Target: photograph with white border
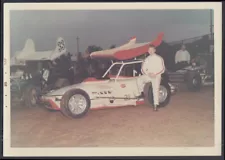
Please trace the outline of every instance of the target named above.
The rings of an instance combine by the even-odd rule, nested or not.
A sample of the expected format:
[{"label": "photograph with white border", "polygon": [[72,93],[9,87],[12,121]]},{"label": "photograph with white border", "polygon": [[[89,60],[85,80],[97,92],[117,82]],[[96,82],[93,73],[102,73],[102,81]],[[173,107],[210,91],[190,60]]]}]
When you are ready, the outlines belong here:
[{"label": "photograph with white border", "polygon": [[158,3],[149,2],[146,3],[4,3],[4,14],[3,27],[4,38],[3,99],[3,155],[28,157],[39,156],[180,156],[221,156],[222,136],[222,27],[222,3],[216,2],[164,2]]}]

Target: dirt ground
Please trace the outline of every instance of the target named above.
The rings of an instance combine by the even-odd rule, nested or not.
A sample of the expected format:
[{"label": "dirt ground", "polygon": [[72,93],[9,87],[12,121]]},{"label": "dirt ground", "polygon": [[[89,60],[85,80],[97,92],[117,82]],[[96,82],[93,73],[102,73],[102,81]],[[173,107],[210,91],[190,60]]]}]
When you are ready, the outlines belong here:
[{"label": "dirt ground", "polygon": [[207,87],[196,93],[184,91],[180,91],[172,97],[170,104],[164,108],[162,108],[157,112],[153,112],[152,108],[143,105],[134,107],[132,106],[114,109],[98,110],[90,111],[84,118],[71,120],[66,118],[59,112],[51,112],[43,108],[26,108],[22,106],[16,106],[12,108],[11,115],[11,137],[12,147],[82,147],[86,146],[91,147],[164,147],[213,146],[214,140],[214,110],[213,89]]}]

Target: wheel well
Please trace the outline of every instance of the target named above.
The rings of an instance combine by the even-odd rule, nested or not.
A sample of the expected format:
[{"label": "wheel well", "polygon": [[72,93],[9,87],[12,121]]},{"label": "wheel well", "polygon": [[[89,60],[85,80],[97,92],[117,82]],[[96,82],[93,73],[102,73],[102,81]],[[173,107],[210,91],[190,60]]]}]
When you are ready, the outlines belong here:
[{"label": "wheel well", "polygon": [[[144,87],[144,92],[145,100],[148,104],[150,103],[150,105],[153,105],[154,104],[153,100],[154,102],[152,87],[151,87],[152,85],[150,81],[149,83],[147,83]],[[166,79],[162,79],[160,85],[161,85],[165,86],[169,93],[168,94],[169,98],[167,97],[165,101],[163,101],[160,105],[160,107],[167,105],[169,103],[171,92],[171,88],[168,81]],[[149,98],[150,98],[150,100],[151,102],[149,102]]]},{"label": "wheel well", "polygon": [[162,81],[166,81],[169,82],[169,77],[168,73],[163,73],[161,77]]},{"label": "wheel well", "polygon": [[168,84],[169,82],[170,81],[166,78],[162,78],[161,81],[160,85],[161,84]]},{"label": "wheel well", "polygon": [[71,92],[80,92],[84,94],[90,99],[90,97],[88,93],[82,89],[72,89],[68,91],[64,94],[67,94]]}]

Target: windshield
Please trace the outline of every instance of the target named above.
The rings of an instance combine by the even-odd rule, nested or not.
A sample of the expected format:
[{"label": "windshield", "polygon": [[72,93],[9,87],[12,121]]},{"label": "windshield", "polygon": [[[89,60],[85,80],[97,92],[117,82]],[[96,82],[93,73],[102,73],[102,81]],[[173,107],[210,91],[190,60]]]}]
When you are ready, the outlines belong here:
[{"label": "windshield", "polygon": [[133,76],[133,70],[135,69],[135,65],[133,64],[127,64],[123,65],[123,67],[122,64],[115,64],[111,69],[109,72],[110,75],[113,76],[117,76],[121,67],[122,65],[122,69],[121,70],[119,76]]},{"label": "windshield", "polygon": [[122,65],[123,64],[115,64],[111,69],[109,72],[110,75],[116,76],[118,73]]}]

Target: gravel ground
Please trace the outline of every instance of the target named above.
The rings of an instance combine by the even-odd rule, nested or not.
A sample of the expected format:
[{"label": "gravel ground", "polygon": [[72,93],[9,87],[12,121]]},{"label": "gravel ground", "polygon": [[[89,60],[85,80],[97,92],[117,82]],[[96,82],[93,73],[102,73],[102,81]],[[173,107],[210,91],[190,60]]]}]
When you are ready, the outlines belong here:
[{"label": "gravel ground", "polygon": [[135,106],[130,106],[121,108],[100,110],[90,111],[84,118],[71,120],[66,118],[59,112],[51,112],[43,108],[26,108],[22,106],[13,106],[11,112],[11,136],[12,147],[82,147],[86,146],[91,147],[167,147],[175,146],[173,147],[213,146],[214,142],[214,110],[213,89],[207,87],[196,93],[184,91],[181,91],[172,97],[170,104],[164,108],[162,108],[157,112],[153,112],[152,108],[143,105],[134,107]]}]

